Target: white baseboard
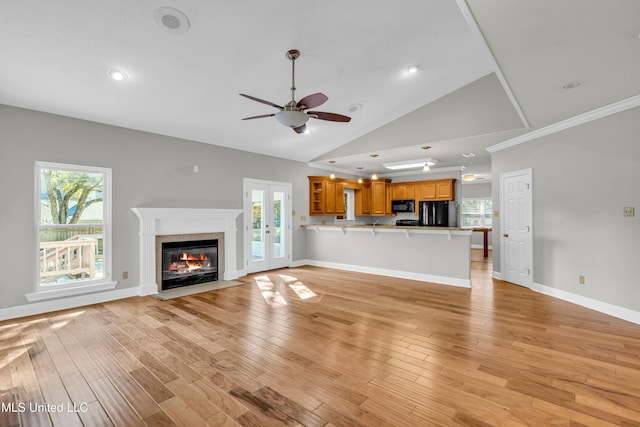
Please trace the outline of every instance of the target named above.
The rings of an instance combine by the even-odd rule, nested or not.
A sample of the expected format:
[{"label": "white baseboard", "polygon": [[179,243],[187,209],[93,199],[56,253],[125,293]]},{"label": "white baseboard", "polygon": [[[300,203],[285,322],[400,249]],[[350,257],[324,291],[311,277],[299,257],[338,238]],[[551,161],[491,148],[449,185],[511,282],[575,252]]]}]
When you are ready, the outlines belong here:
[{"label": "white baseboard", "polygon": [[247,274],[245,270],[243,269],[241,270],[235,270],[225,271],[223,275],[223,279],[226,280],[234,280]]},{"label": "white baseboard", "polygon": [[328,268],[378,275],[414,280],[453,286],[471,288],[471,279],[463,279],[443,276],[439,276],[395,270],[383,269],[371,267],[312,260],[307,259],[302,261],[297,261],[293,264],[297,266],[309,265]]},{"label": "white baseboard", "polygon": [[535,283],[531,286],[531,290],[563,300],[587,308],[618,318],[637,324],[640,324],[640,312],[635,311],[622,307],[607,303],[558,289]]},{"label": "white baseboard", "polygon": [[492,277],[499,280],[503,280],[502,272],[492,271]]},{"label": "white baseboard", "polygon": [[[69,297],[23,305],[0,309],[0,321],[39,314],[68,309],[126,298],[144,295],[142,287],[133,287],[131,288],[119,289],[108,291]],[[155,288],[153,293],[158,293]]]}]

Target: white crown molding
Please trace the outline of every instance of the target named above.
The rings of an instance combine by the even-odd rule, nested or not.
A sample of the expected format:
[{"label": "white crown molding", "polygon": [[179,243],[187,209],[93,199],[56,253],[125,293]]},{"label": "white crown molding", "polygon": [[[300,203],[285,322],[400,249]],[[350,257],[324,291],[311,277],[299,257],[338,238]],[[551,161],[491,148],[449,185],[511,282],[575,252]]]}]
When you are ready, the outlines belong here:
[{"label": "white crown molding", "polygon": [[607,105],[545,127],[533,131],[488,147],[487,151],[494,153],[545,136],[552,134],[580,125],[640,106],[640,94],[618,102]]},{"label": "white crown molding", "polygon": [[480,47],[485,53],[490,62],[493,69],[507,96],[522,122],[525,128],[530,128],[530,125],[511,89],[498,64],[480,29],[477,24],[474,17],[465,0],[455,0],[471,31],[477,40]]}]

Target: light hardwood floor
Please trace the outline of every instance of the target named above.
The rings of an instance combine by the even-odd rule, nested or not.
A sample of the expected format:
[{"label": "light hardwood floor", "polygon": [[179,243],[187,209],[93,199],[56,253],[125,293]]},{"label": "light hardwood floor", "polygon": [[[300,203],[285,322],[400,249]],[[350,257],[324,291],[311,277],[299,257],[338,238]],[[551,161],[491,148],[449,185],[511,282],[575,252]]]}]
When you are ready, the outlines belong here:
[{"label": "light hardwood floor", "polygon": [[272,271],[243,278],[244,285],[166,301],[150,297],[135,298],[0,323],[0,426],[168,426],[273,426],[438,426],[640,425],[640,325],[636,325],[490,278],[490,265],[478,250],[473,250],[473,290],[328,269],[308,267]]}]

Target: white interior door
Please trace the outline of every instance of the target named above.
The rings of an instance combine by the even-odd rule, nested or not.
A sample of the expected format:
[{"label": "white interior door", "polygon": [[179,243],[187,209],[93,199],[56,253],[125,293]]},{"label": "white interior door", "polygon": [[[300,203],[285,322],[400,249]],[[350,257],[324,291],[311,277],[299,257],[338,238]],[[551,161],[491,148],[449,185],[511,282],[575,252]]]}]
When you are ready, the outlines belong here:
[{"label": "white interior door", "polygon": [[529,287],[533,284],[532,196],[532,176],[531,169],[501,174],[501,183],[502,219],[501,225],[502,233],[501,267],[504,280],[519,285]]},{"label": "white interior door", "polygon": [[270,270],[289,266],[291,258],[291,184],[245,179],[244,184],[245,201],[244,224],[245,262],[247,273]]}]

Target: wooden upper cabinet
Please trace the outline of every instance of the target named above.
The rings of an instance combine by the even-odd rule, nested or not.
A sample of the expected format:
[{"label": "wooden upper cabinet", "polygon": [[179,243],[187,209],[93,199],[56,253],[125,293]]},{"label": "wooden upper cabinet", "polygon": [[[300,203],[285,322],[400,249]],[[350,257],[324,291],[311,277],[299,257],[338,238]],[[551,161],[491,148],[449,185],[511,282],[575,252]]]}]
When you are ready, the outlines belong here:
[{"label": "wooden upper cabinet", "polygon": [[443,179],[439,180],[435,180],[416,183],[416,200],[455,200],[455,190],[454,185],[455,179]]},{"label": "wooden upper cabinet", "polygon": [[413,183],[399,183],[397,184],[393,184],[389,187],[391,187],[391,200],[412,200],[416,199],[415,190],[417,185]]},{"label": "wooden upper cabinet", "polygon": [[326,180],[321,177],[309,177],[309,215],[323,215],[325,208],[325,184]]},{"label": "wooden upper cabinet", "polygon": [[315,176],[309,176],[309,215],[313,216],[334,215],[345,215],[344,190],[344,182],[337,180],[330,179],[329,177]]},{"label": "wooden upper cabinet", "polygon": [[371,215],[384,215],[387,213],[386,192],[386,182],[381,180],[371,181],[371,200],[370,198]]},{"label": "wooden upper cabinet", "polygon": [[425,182],[416,184],[416,200],[431,200],[436,198],[436,186],[434,182]]},{"label": "wooden upper cabinet", "polygon": [[344,192],[344,183],[329,179],[325,183],[325,206],[324,213],[330,215],[342,215],[345,213]]}]

